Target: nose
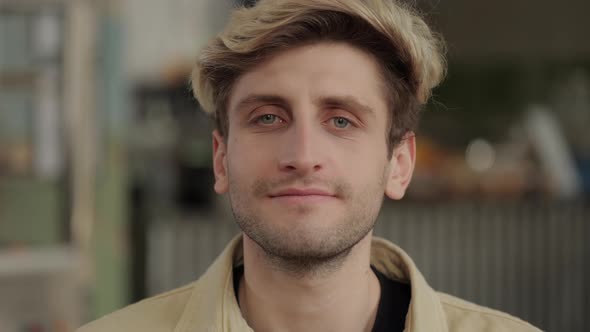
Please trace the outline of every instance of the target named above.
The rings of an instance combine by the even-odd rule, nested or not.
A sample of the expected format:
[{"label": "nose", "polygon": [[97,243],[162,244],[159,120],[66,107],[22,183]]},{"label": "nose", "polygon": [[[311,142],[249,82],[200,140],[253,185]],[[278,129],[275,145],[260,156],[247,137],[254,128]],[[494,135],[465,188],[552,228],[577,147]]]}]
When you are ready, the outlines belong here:
[{"label": "nose", "polygon": [[296,173],[300,175],[308,175],[320,171],[323,167],[322,147],[320,143],[320,131],[314,125],[313,121],[305,122],[302,120],[294,122],[292,126],[286,131],[279,158],[279,167],[282,172]]}]

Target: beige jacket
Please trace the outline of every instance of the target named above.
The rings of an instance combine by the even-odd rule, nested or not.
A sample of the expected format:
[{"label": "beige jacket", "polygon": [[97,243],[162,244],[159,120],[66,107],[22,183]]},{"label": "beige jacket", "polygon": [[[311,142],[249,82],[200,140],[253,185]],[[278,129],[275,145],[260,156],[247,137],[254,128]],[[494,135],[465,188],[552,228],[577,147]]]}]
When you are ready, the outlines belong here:
[{"label": "beige jacket", "polygon": [[[232,266],[242,258],[242,237],[238,236],[232,241],[202,277],[194,283],[142,301],[117,311],[80,328],[78,332],[228,332],[252,331],[242,316],[234,294]],[[383,239],[375,238],[372,243],[371,262],[377,269],[389,277],[398,280],[411,283],[411,301],[406,321],[406,332],[452,332],[541,331],[531,325],[507,314],[470,303],[446,294],[436,292],[429,286],[408,255],[398,247]]]}]

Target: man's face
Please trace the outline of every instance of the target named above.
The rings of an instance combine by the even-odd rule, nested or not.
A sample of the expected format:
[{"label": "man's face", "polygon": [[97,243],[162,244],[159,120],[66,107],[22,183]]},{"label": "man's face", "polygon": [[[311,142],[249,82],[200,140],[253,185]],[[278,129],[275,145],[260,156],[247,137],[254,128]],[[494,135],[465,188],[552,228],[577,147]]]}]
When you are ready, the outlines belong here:
[{"label": "man's face", "polygon": [[215,190],[219,193],[228,192],[235,218],[244,233],[270,254],[287,259],[325,259],[336,256],[355,245],[371,231],[380,209],[384,193],[395,199],[401,198],[410,179],[414,161],[414,141],[412,136],[395,149],[392,159],[387,160],[386,128],[388,121],[388,109],[378,65],[372,57],[360,50],[343,43],[321,43],[300,47],[278,54],[239,78],[235,84],[228,102],[229,133],[226,142],[214,131],[214,166],[216,178]]}]

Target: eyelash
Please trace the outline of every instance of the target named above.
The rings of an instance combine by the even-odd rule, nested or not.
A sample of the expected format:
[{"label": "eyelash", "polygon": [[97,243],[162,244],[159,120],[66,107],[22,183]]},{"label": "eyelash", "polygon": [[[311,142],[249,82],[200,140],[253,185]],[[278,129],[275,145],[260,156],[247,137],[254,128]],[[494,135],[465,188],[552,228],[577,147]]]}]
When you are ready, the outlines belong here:
[{"label": "eyelash", "polygon": [[254,124],[262,124],[263,126],[265,125],[261,123],[262,119],[266,116],[273,116],[280,121],[285,122],[282,118],[275,114],[270,113],[266,113],[268,114],[265,114],[255,117],[253,121]]},{"label": "eyelash", "polygon": [[[273,116],[280,121],[284,123],[285,121],[279,116],[275,114],[270,113],[266,113],[256,117],[250,122],[255,125],[270,126],[274,124],[275,122],[271,124],[266,125],[261,123],[262,119],[266,116]],[[342,119],[346,121],[348,125],[347,126],[343,128],[335,127],[337,129],[342,130],[347,129],[351,126],[353,127],[357,127],[355,123],[355,122],[348,118],[343,116],[333,116],[335,117],[331,117],[328,121],[333,121],[336,119]]]}]

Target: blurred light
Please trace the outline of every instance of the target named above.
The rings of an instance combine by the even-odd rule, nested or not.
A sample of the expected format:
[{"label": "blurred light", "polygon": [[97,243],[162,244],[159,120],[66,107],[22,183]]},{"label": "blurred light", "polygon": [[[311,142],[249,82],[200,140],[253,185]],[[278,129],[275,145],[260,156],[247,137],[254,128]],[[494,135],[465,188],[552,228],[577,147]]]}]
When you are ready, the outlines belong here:
[{"label": "blurred light", "polygon": [[487,171],[493,167],[495,160],[495,151],[490,143],[483,139],[474,139],[468,146],[466,150],[466,161],[468,166],[473,170],[477,172],[483,172]]},{"label": "blurred light", "polygon": [[44,11],[37,19],[35,27],[35,44],[36,50],[39,56],[45,58],[52,58],[58,56],[61,44],[61,30],[60,19],[56,14],[49,11]]}]

